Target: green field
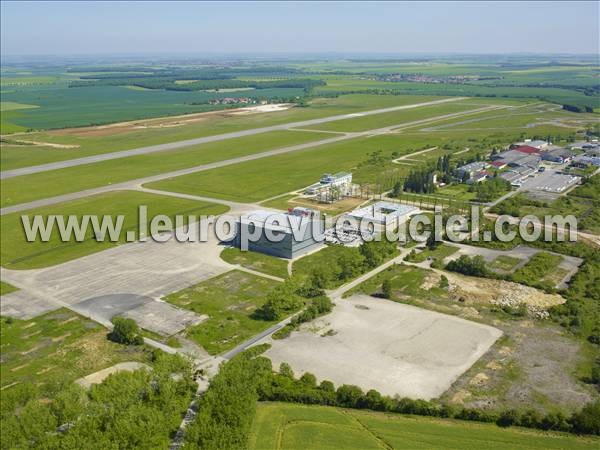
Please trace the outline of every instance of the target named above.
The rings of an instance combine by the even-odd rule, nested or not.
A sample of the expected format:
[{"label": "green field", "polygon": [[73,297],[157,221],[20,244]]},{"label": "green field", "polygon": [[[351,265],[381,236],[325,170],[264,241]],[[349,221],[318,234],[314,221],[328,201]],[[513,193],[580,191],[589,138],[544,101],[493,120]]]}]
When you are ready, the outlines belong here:
[{"label": "green field", "polygon": [[311,126],[310,129],[329,131],[348,132],[356,132],[365,131],[408,123],[420,120],[429,119],[448,114],[473,110],[479,107],[454,101],[446,104],[420,107],[392,112],[353,118],[321,124]]},{"label": "green field", "polygon": [[410,256],[409,260],[412,262],[422,262],[430,258],[433,260],[437,260],[441,261],[447,257],[452,255],[458,251],[457,247],[441,243],[435,249],[431,250],[428,248],[426,248],[420,252]]},{"label": "green field", "polygon": [[5,295],[18,290],[19,289],[15,287],[6,282],[0,281],[0,296]]},{"label": "green field", "polygon": [[[282,155],[275,156],[262,160],[246,162],[149,184],[148,186],[157,189],[245,202],[256,202],[297,190],[316,182],[323,172],[352,171],[356,182],[382,183],[391,189],[390,180],[404,177],[420,163],[435,162],[439,156],[469,149],[455,158],[468,158],[478,152],[486,152],[493,146],[504,146],[522,137],[524,131],[508,127],[500,130],[485,130],[469,133],[459,130],[450,130],[433,133],[425,131],[416,131],[357,138]],[[391,160],[400,156],[438,145],[437,150],[418,155],[416,164],[391,164]],[[571,134],[573,130],[552,126],[544,126],[534,132],[557,136]],[[461,199],[473,198],[466,188],[450,187],[449,195],[444,195],[444,189],[440,189],[440,198],[456,199],[451,190],[459,190]],[[382,152],[375,162],[371,156],[376,152]]]},{"label": "green field", "polygon": [[519,258],[501,255],[496,258],[490,263],[488,265],[489,269],[502,273],[506,273],[512,271],[518,264],[523,261]]},{"label": "green field", "polygon": [[166,301],[182,308],[188,309],[200,314],[205,314],[210,317],[203,322],[187,329],[187,336],[197,342],[212,355],[229,350],[244,341],[264,330],[275,323],[258,318],[253,315],[256,309],[264,304],[267,294],[280,283],[276,281],[237,270],[233,270],[224,274],[165,297]]},{"label": "green field", "polygon": [[391,283],[392,295],[391,300],[397,301],[410,302],[416,299],[420,300],[433,299],[445,299],[447,295],[446,291],[436,286],[426,289],[422,287],[428,277],[432,274],[431,270],[404,264],[394,264],[394,265],[365,281],[345,294],[345,296],[350,296],[356,293],[360,293],[370,295],[377,295],[381,293],[381,287],[383,282],[387,280]]},{"label": "green field", "polygon": [[2,227],[0,260],[3,267],[14,269],[28,269],[45,267],[68,261],[115,246],[126,241],[126,231],[133,231],[137,238],[139,229],[138,206],[143,205],[147,206],[148,220],[159,213],[173,218],[176,214],[197,215],[221,214],[227,211],[226,206],[209,203],[132,191],[119,191],[85,198],[34,210],[30,210],[26,213],[32,221],[34,216],[39,214],[45,218],[49,215],[59,215],[63,216],[74,215],[79,218],[84,215],[98,215],[101,223],[103,215],[115,216],[120,215],[124,216],[119,242],[109,242],[107,237],[103,243],[95,240],[90,226],[82,242],[76,242],[73,236],[69,242],[62,242],[56,225],[48,242],[44,242],[38,237],[35,242],[28,242],[22,225],[20,212],[2,216],[0,222]]},{"label": "green field", "polygon": [[[2,100],[28,104],[37,104],[39,108],[10,113],[3,122],[12,123],[30,129],[45,129],[86,126],[153,117],[208,111],[222,108],[207,104],[208,100],[232,96],[226,93],[189,92],[129,89],[122,86],[103,86],[71,88],[58,85],[51,88],[44,87],[40,89],[30,88],[4,94]],[[290,97],[302,95],[302,89],[277,89],[262,89],[258,95],[265,98],[278,97]],[[258,94],[244,93],[248,98]]]},{"label": "green field", "polygon": [[122,182],[133,179],[196,166],[226,159],[257,153],[291,145],[323,139],[328,136],[319,133],[288,131],[274,131],[274,132],[187,147],[181,149],[134,156],[78,166],[1,180],[2,194],[2,207],[101,186]]},{"label": "green field", "polygon": [[437,449],[444,448],[477,449],[481,448],[514,450],[519,449],[590,449],[600,444],[598,438],[582,438],[560,433],[546,433],[518,428],[503,429],[491,424],[485,424],[445,419],[379,413],[338,408],[279,403],[259,403],[249,439],[249,449],[254,450],[298,450],[302,449],[319,450],[354,449],[358,450],[379,449]]},{"label": "green field", "polygon": [[106,329],[92,321],[66,309],[60,309],[31,320],[2,320],[0,324],[3,360],[0,368],[2,389],[12,389],[7,387],[29,382],[43,385],[58,381],[71,380],[123,361],[144,361],[147,357],[144,347],[130,348],[113,343],[106,339]]},{"label": "green field", "polygon": [[[438,145],[440,149],[418,156],[419,161],[435,161],[439,156],[469,147],[471,152],[461,154],[461,158],[472,156],[474,151],[483,151],[493,145],[505,145],[522,135],[522,130],[509,128],[502,130],[486,130],[466,134],[459,129],[433,133],[416,131],[370,137],[365,137],[277,156],[177,178],[153,184],[157,187],[175,191],[242,201],[259,201],[309,185],[325,171],[353,170],[358,182],[377,182],[379,178],[389,178],[388,174],[401,177],[411,170],[410,165],[390,164],[391,159],[420,149]],[[8,206],[34,200],[179,169],[205,163],[319,139],[330,136],[311,132],[279,131],[170,151],[130,157],[8,179],[1,182],[2,206]],[[556,126],[545,126],[535,131],[556,136],[572,132]],[[373,164],[368,154],[382,151],[382,160]],[[26,146],[24,152],[43,152],[38,148]],[[52,148],[51,152],[64,150]],[[19,165],[19,155],[14,163]]]},{"label": "green field", "polygon": [[[187,193],[244,202],[256,202],[308,186],[318,180],[323,173],[354,169],[362,162],[368,162],[370,152],[382,151],[389,161],[393,152],[404,154],[423,142],[423,136],[409,136],[383,135],[370,138],[360,138],[281,155],[274,156],[259,160],[241,163],[200,173],[192,174],[148,184],[147,187],[169,191]],[[382,170],[381,166],[371,168],[370,172],[363,171],[363,180],[372,181]],[[360,174],[355,173],[355,180],[361,182]],[[403,170],[399,166],[394,170]]]},{"label": "green field", "polygon": [[224,249],[220,255],[222,259],[231,264],[236,264],[246,268],[281,278],[287,278],[288,276],[287,265],[288,267],[288,261],[273,256],[251,251],[242,251],[237,248],[232,247]]},{"label": "green field", "polygon": [[[60,130],[52,132],[38,132],[12,137],[7,137],[1,148],[1,165],[4,170],[103,153],[119,151],[146,146],[232,132],[354,112],[416,103],[437,98],[435,97],[403,96],[388,96],[359,94],[342,96],[335,98],[317,98],[311,101],[308,107],[287,109],[283,111],[257,114],[235,115],[229,114],[225,111],[213,113],[192,119],[184,117],[179,119],[158,119],[144,123],[145,128],[132,126],[101,130],[88,129]],[[74,146],[74,148],[49,148],[7,144],[18,139],[40,142]]]}]

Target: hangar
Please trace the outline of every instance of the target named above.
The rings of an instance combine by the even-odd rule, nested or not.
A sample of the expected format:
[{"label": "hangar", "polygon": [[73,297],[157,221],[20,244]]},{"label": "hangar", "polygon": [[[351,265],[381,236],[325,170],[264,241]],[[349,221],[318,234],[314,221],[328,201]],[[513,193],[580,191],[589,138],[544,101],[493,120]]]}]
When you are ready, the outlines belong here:
[{"label": "hangar", "polygon": [[236,235],[233,241],[234,245],[239,248],[263,253],[278,257],[290,259],[311,251],[322,245],[322,240],[315,239],[323,232],[323,226],[321,221],[313,217],[292,212],[285,214],[262,210],[255,210],[240,217],[236,225]]}]

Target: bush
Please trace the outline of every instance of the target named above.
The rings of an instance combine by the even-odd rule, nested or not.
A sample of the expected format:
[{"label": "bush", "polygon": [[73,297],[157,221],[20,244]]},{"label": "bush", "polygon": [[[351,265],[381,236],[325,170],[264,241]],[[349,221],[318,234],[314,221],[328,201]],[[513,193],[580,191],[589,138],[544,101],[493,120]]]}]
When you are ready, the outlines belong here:
[{"label": "bush", "polygon": [[487,277],[492,275],[487,267],[484,259],[479,255],[472,257],[466,255],[462,255],[457,259],[449,262],[446,266],[446,270],[457,272],[465,275],[483,277]]},{"label": "bush", "polygon": [[143,344],[143,338],[140,334],[140,330],[134,319],[119,317],[117,316],[112,319],[113,329],[107,336],[109,340],[126,345],[139,345]]},{"label": "bush", "polygon": [[593,434],[600,435],[600,400],[593,402],[583,407],[581,411],[573,415],[570,421],[574,432],[581,434]]}]

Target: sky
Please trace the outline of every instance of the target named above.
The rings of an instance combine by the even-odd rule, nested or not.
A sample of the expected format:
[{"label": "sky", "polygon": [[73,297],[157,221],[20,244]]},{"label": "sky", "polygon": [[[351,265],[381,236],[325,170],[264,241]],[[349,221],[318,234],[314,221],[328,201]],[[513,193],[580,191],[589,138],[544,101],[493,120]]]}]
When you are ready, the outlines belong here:
[{"label": "sky", "polygon": [[254,53],[317,53],[322,52],[361,53],[599,53],[600,29],[599,2],[541,2],[474,2],[229,2],[225,3],[209,2],[32,2],[2,0],[1,5],[1,51],[3,55],[80,55],[189,53],[193,54]]}]

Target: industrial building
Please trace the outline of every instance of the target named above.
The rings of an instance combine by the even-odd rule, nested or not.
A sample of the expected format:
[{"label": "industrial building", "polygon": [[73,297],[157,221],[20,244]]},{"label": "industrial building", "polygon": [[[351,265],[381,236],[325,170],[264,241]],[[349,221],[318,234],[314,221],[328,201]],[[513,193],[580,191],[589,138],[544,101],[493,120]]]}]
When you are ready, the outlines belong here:
[{"label": "industrial building", "polygon": [[573,161],[573,165],[577,167],[584,168],[588,167],[594,165],[592,166],[600,167],[600,157],[588,156],[584,155],[580,155],[580,156],[575,157]]},{"label": "industrial building", "polygon": [[495,162],[512,167],[522,166],[526,166],[537,169],[541,161],[541,158],[539,150],[537,153],[533,151],[529,152],[516,149],[512,149],[492,156],[492,160]]},{"label": "industrial building", "polygon": [[393,202],[381,201],[374,204],[370,205],[351,211],[348,215],[358,220],[365,220],[374,224],[380,225],[393,224],[398,224],[404,222],[411,216],[420,213],[419,209],[413,206],[405,205]]},{"label": "industrial building", "polygon": [[[316,239],[323,228],[322,222],[307,215],[291,213],[287,214],[261,210],[256,210],[240,217],[236,225],[236,235],[232,243],[237,247],[243,248],[246,243],[249,250],[289,259],[311,251],[323,244]],[[275,235],[276,239],[270,237]]]},{"label": "industrial building", "polygon": [[530,147],[535,148],[539,150],[544,150],[548,149],[551,144],[552,143],[542,140],[536,140],[526,139],[522,142],[518,142],[514,144],[513,143],[513,147]]},{"label": "industrial building", "polygon": [[304,193],[308,195],[316,195],[324,190],[328,190],[332,188],[338,188],[343,190],[349,188],[352,183],[352,173],[346,172],[339,172],[335,174],[331,174],[327,173],[322,176],[319,182],[314,184],[310,186],[305,189]]},{"label": "industrial building", "polygon": [[465,174],[468,174],[470,178],[476,173],[481,171],[489,167],[489,163],[478,161],[472,162],[465,165],[459,167],[455,170],[455,174],[460,178],[464,177]]},{"label": "industrial building", "polygon": [[562,148],[555,148],[542,153],[542,160],[547,161],[553,162],[561,164],[570,162],[575,154],[569,150]]}]

